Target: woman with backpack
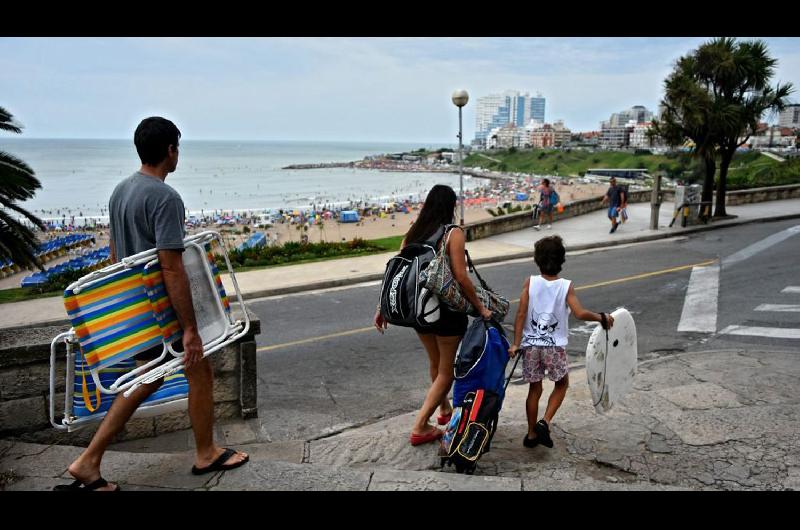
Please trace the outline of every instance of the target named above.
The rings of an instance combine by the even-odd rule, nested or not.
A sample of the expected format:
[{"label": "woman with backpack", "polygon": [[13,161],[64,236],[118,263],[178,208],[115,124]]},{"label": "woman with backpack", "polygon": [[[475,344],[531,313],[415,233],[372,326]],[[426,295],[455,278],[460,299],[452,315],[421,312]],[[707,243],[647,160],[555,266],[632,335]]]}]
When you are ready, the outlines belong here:
[{"label": "woman with backpack", "polygon": [[[413,446],[436,441],[443,435],[443,431],[427,423],[435,410],[439,406],[438,425],[448,425],[452,412],[452,406],[447,396],[453,382],[453,365],[457,349],[466,331],[468,322],[467,313],[453,312],[443,302],[439,307],[440,317],[432,327],[423,328],[413,326],[429,357],[431,384],[411,431],[410,442]],[[468,275],[465,257],[465,234],[459,226],[448,227],[454,220],[457,197],[453,189],[445,185],[435,185],[429,192],[417,219],[410,228],[401,244],[401,249],[410,244],[426,241],[443,228],[447,227],[435,243],[435,248],[439,248],[443,238],[447,237],[445,250],[449,258],[454,278],[459,284],[464,295],[486,320],[493,316],[477,296],[473,285]],[[379,305],[374,317],[374,325],[381,334],[389,325],[381,314]]]},{"label": "woman with backpack", "polygon": [[540,201],[538,207],[539,217],[539,221],[538,225],[534,225],[535,230],[539,230],[544,221],[545,215],[549,215],[549,223],[547,227],[548,229],[552,229],[553,217],[553,209],[559,201],[559,197],[556,191],[550,184],[549,179],[545,178],[537,188],[540,193]]}]

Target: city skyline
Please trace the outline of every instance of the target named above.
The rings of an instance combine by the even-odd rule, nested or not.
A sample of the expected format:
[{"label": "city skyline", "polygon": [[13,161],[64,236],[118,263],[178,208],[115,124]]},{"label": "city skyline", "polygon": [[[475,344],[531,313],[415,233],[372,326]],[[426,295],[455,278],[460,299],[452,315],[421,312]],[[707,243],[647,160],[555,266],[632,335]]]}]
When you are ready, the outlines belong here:
[{"label": "city skyline", "polygon": [[[0,38],[0,91],[5,97],[0,103],[24,125],[23,138],[93,138],[128,139],[141,117],[159,114],[174,120],[188,140],[409,142],[455,144],[459,116],[449,97],[453,90],[463,87],[471,96],[464,110],[464,139],[475,138],[477,98],[513,90],[545,97],[547,123],[561,119],[574,132],[597,130],[612,113],[638,105],[657,110],[664,82],[676,59],[710,39],[702,37],[552,38],[102,38]],[[763,38],[778,63],[772,84],[791,82],[800,88],[800,38]],[[800,101],[797,91],[790,100]]]}]

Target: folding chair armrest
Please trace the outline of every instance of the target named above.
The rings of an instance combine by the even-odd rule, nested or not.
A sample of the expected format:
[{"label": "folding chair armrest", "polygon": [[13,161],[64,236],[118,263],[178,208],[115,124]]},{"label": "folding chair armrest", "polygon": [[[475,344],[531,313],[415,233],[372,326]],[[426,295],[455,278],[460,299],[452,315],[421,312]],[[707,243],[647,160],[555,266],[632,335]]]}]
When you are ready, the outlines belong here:
[{"label": "folding chair armrest", "polygon": [[[67,426],[55,422],[55,398],[56,394],[55,390],[56,368],[56,347],[58,342],[64,338],[67,345],[67,372],[69,372],[70,357],[71,351],[69,340],[74,337],[73,331],[72,330],[62,333],[56,336],[51,343],[50,365],[49,378],[49,421],[52,426],[60,430],[66,430]],[[68,404],[70,394],[68,390],[71,383],[69,377],[65,377],[67,388],[65,402],[65,417],[68,412]]]}]

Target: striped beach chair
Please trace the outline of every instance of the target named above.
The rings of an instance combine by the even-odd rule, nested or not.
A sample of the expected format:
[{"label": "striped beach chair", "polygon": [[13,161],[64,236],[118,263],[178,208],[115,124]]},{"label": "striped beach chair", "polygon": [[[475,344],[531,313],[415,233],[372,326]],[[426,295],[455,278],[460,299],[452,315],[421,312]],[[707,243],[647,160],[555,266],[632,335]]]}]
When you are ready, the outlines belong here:
[{"label": "striped beach chair", "polygon": [[[87,275],[68,287],[64,294],[64,305],[73,328],[55,337],[51,345],[50,396],[50,420],[53,427],[73,431],[104,416],[118,392],[129,395],[140,385],[164,379],[163,385],[140,406],[135,417],[149,416],[186,408],[188,385],[182,371],[183,355],[172,347],[181,338],[182,332],[176,314],[169,302],[156,250],[151,250],[128,258]],[[194,308],[205,356],[213,353],[244,336],[249,331],[249,319],[243,310],[244,320],[233,320],[229,302],[212,254],[218,247],[224,256],[240,305],[244,309],[240,291],[219,235],[209,231],[186,238],[183,260],[190,284]],[[55,372],[57,343],[66,343],[66,379],[73,391],[66,394],[63,418],[57,423],[55,416]],[[136,354],[158,347],[162,350],[159,358],[137,367],[134,358]]]}]

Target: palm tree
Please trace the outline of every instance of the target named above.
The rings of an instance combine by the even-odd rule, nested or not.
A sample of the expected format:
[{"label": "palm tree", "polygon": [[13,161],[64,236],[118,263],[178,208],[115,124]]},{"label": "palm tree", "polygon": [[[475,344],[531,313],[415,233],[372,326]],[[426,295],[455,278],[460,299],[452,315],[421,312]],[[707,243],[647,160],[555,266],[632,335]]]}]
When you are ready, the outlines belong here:
[{"label": "palm tree", "polygon": [[653,134],[660,135],[671,147],[683,145],[687,137],[693,142],[693,154],[702,161],[705,169],[705,175],[701,201],[711,204],[713,195],[714,176],[716,169],[716,145],[713,126],[714,116],[714,102],[706,87],[697,80],[696,72],[698,67],[696,57],[692,54],[679,58],[673,71],[664,82],[665,95],[661,103],[664,110],[659,120],[653,123]]},{"label": "palm tree", "polygon": [[746,143],[750,136],[755,133],[759,122],[765,114],[782,110],[788,102],[787,98],[793,90],[791,83],[771,87],[769,82],[773,75],[777,60],[769,56],[766,44],[761,40],[738,42],[733,38],[721,37],[700,46],[696,52],[699,67],[697,74],[711,89],[715,103],[717,119],[714,124],[716,141],[720,156],[720,173],[714,217],[726,217],[725,199],[728,168],[737,149]]},{"label": "palm tree", "polygon": [[[44,231],[45,227],[39,218],[16,204],[17,201],[24,201],[32,198],[41,186],[32,169],[23,161],[5,152],[0,151],[0,258],[9,259],[21,266],[28,267],[34,266],[42,269],[42,265],[34,254],[34,250],[39,244],[32,230],[13,217],[7,210],[12,210],[22,215]],[[0,130],[21,133],[21,127],[13,121],[13,115],[0,106]]]}]

